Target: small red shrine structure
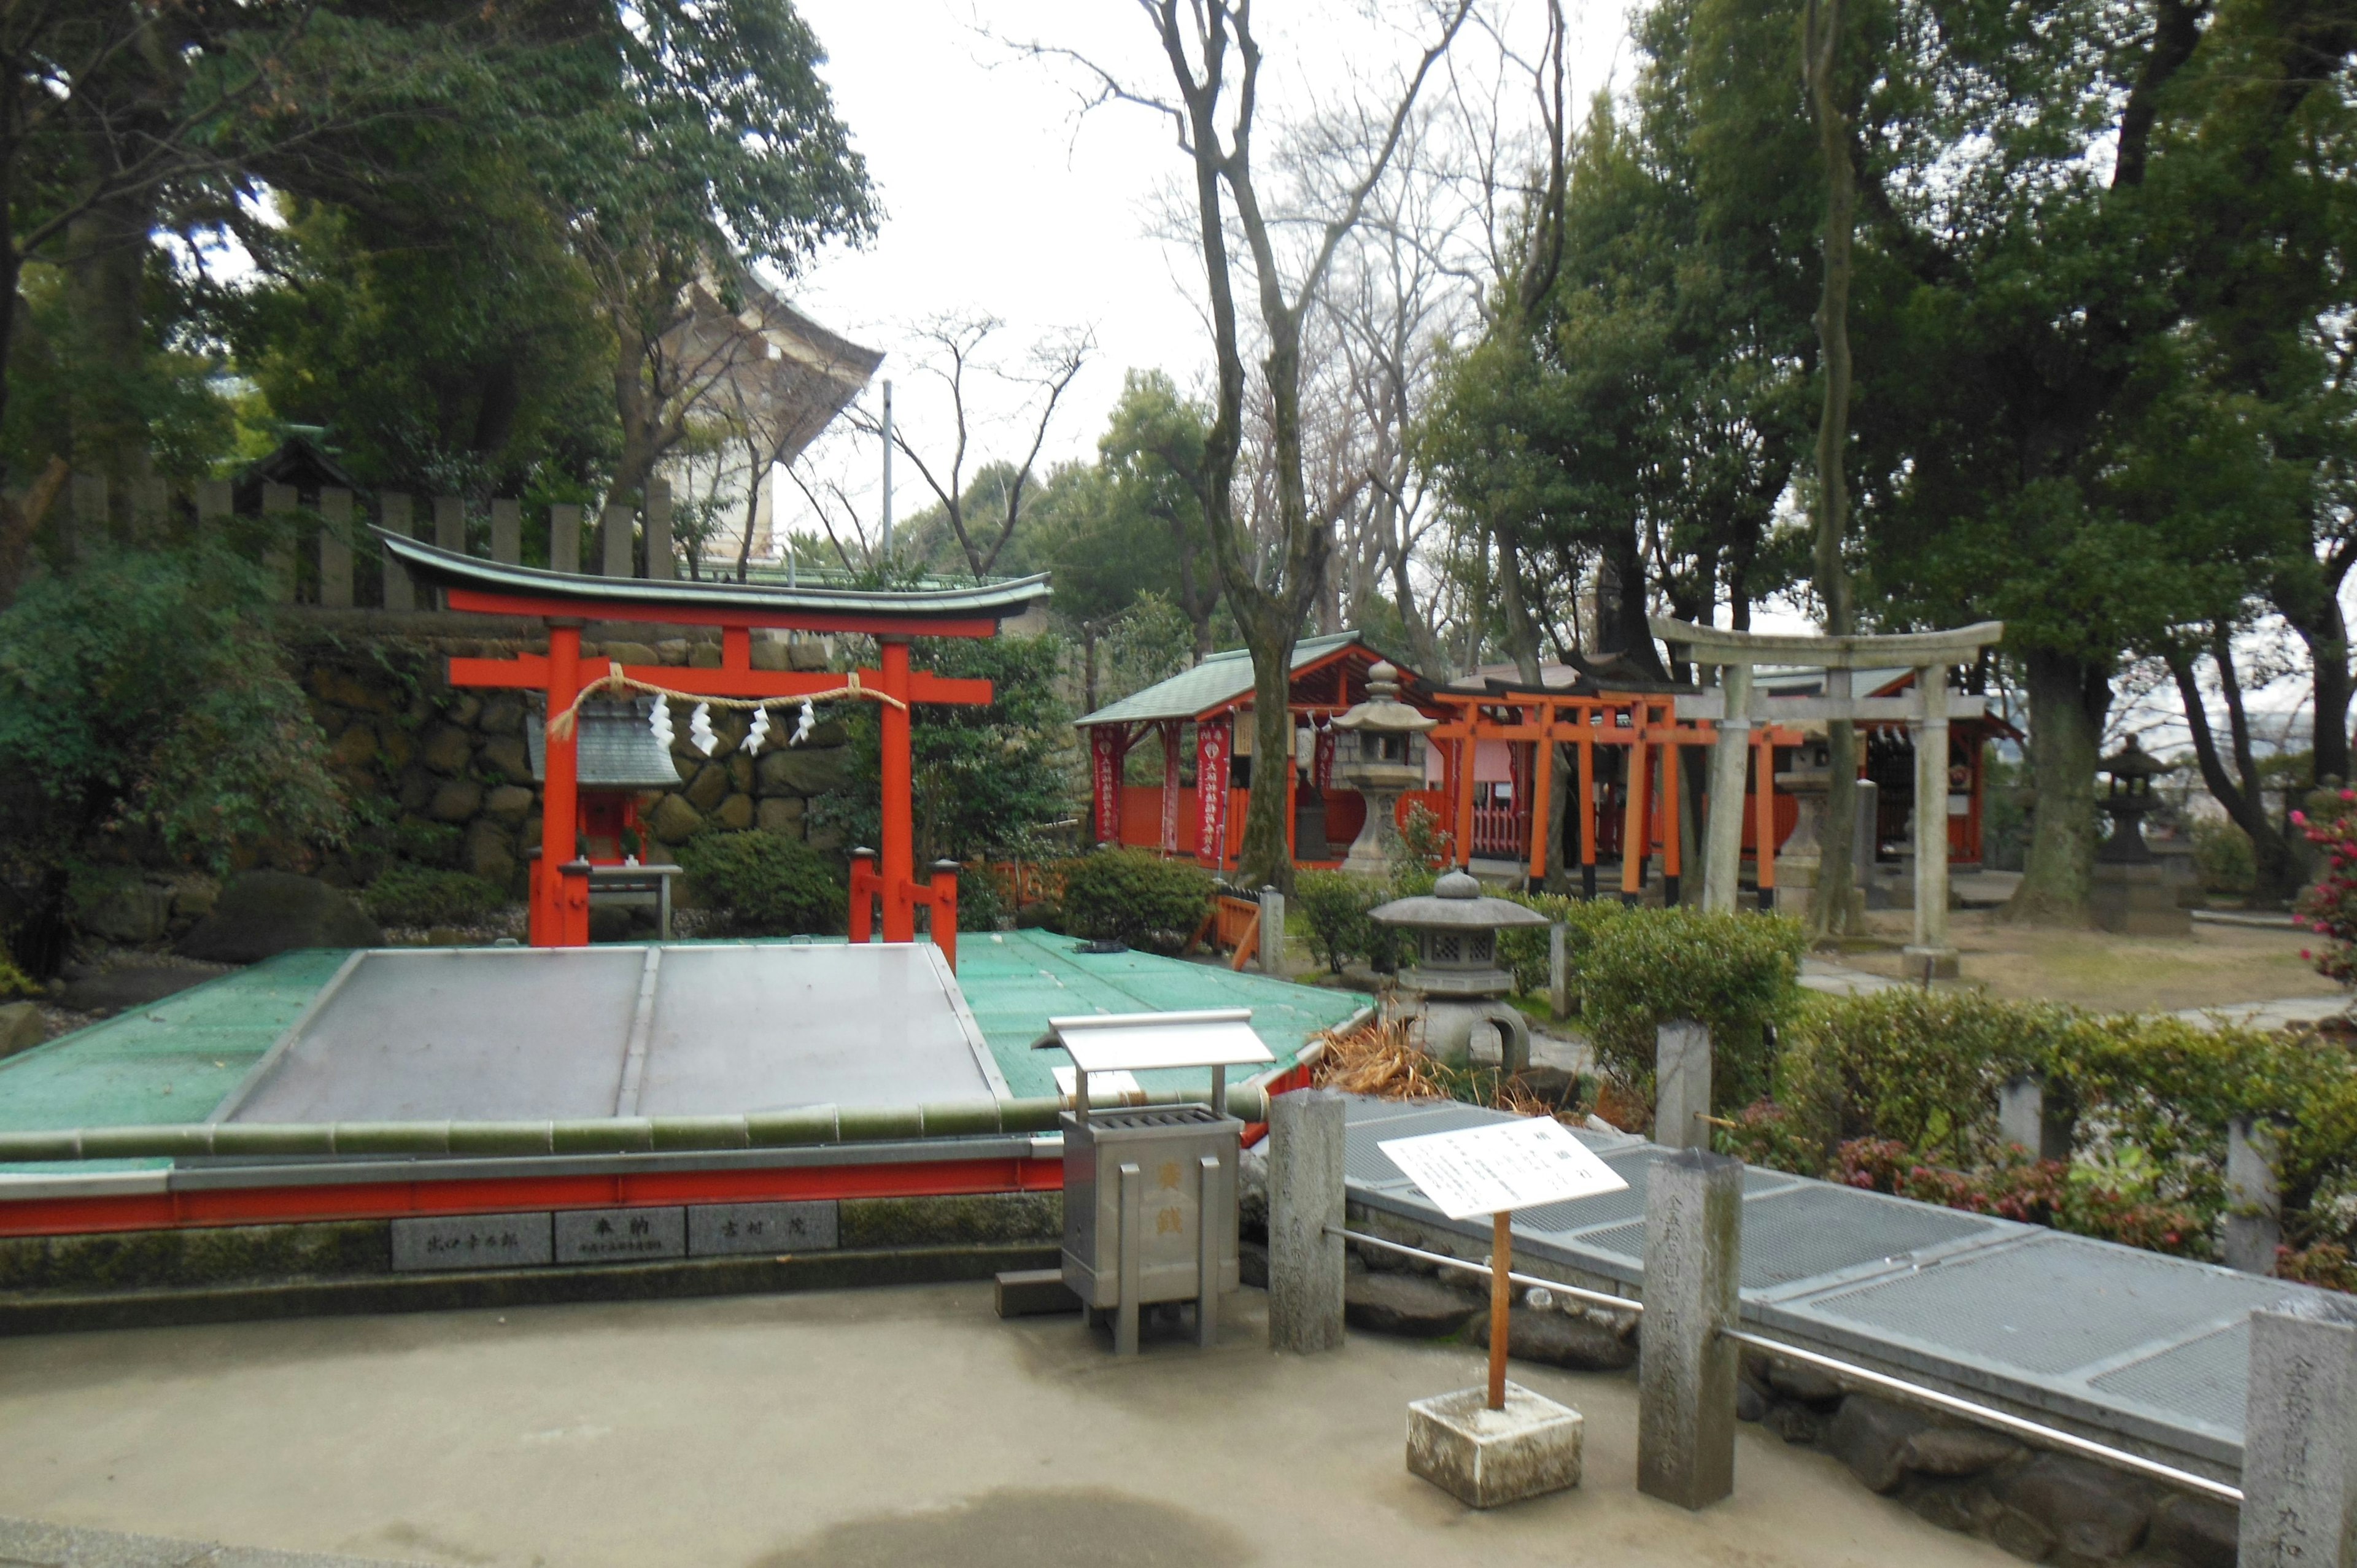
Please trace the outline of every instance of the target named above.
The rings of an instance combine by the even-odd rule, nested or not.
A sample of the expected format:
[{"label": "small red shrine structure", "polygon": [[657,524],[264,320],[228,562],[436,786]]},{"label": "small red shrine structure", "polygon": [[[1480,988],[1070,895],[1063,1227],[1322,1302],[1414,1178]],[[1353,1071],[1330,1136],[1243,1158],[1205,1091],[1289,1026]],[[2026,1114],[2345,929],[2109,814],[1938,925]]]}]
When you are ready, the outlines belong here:
[{"label": "small red shrine structure", "polygon": [[[735,700],[851,696],[877,702],[881,711],[881,854],[853,857],[850,924],[853,941],[869,940],[874,909],[880,903],[883,940],[913,941],[917,908],[930,910],[934,939],[954,961],[955,881],[953,870],[917,881],[913,861],[909,709],[916,703],[987,704],[994,695],[988,680],[946,678],[910,669],[909,641],[916,636],[986,638],[1049,593],[1045,575],[985,585],[893,591],[607,578],[495,564],[378,531],[387,551],[420,582],[441,588],[450,610],[524,618],[546,626],[549,650],[501,659],[452,658],[448,675],[454,685],[539,691],[553,720],[612,677],[684,696]],[[530,940],[536,948],[587,944],[590,863],[576,854],[579,825],[576,725],[550,723],[546,735],[542,852],[532,871]],[[718,668],[625,665],[581,658],[582,629],[592,622],[718,628],[722,657]],[[872,635],[878,641],[880,668],[849,672],[755,670],[750,659],[754,628]]]},{"label": "small red shrine structure", "polygon": [[[1577,865],[1583,894],[1595,896],[1599,865],[1617,867],[1620,894],[1638,896],[1654,866],[1674,899],[1700,844],[1685,842],[1700,817],[1674,808],[1718,729],[1708,718],[1679,717],[1679,699],[1701,689],[1654,682],[1606,661],[1545,667],[1537,685],[1490,670],[1454,683],[1437,683],[1403,666],[1401,699],[1441,722],[1428,734],[1428,787],[1402,795],[1400,814],[1420,805],[1439,822],[1458,864],[1512,862],[1535,884],[1557,865]],[[1236,863],[1251,789],[1268,776],[1249,755],[1254,685],[1248,654],[1227,652],[1079,719],[1091,755],[1093,839],[1185,855],[1221,870]],[[1365,697],[1366,671],[1391,657],[1348,631],[1303,640],[1296,647],[1289,698],[1296,751],[1280,762],[1293,859],[1302,866],[1336,866],[1363,821],[1364,801],[1334,782],[1332,719]],[[1804,742],[1803,727],[1770,721],[1751,732],[1742,848],[1762,896],[1774,887],[1774,855],[1797,823],[1798,801],[1773,788],[1780,754]],[[1952,728],[1951,795],[1945,802],[1953,861],[1972,865],[1981,859],[1983,742],[2016,732],[1992,716],[1959,718]],[[1878,782],[1878,842],[1900,841],[1911,807],[1911,764],[1904,725],[1863,725],[1861,774]],[[1823,671],[1760,671],[1757,686],[1770,697],[1805,698],[1821,689]],[[1572,773],[1562,843],[1554,843],[1547,811],[1560,745]],[[1149,737],[1159,740],[1162,768],[1154,784],[1126,780],[1128,754]],[[1914,681],[1912,669],[1859,671],[1858,691],[1876,697],[1896,694]]]}]

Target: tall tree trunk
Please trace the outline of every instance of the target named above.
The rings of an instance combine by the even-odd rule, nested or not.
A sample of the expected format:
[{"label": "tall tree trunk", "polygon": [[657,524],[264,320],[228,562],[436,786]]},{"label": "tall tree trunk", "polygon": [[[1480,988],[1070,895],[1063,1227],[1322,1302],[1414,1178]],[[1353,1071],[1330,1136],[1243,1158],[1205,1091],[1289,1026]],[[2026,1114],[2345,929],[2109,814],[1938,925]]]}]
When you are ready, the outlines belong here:
[{"label": "tall tree trunk", "polygon": [[2075,657],[2033,649],[2024,652],[2030,719],[2029,763],[2037,807],[2023,878],[2004,911],[2006,918],[2036,924],[2083,926],[2088,923],[2093,860],[2096,839],[2094,780],[2104,724],[2112,696],[2108,672]]},{"label": "tall tree trunk", "polygon": [[102,474],[109,480],[110,511],[118,524],[128,515],[131,482],[145,478],[150,469],[148,435],[139,396],[146,360],[143,287],[153,203],[153,192],[139,190],[114,197],[70,222],[66,240],[65,291],[77,387],[72,410],[73,464],[81,470]]},{"label": "tall tree trunk", "polygon": [[[1849,511],[1845,464],[1852,370],[1847,317],[1853,265],[1856,190],[1846,116],[1839,106],[1835,78],[1843,21],[1841,0],[1809,0],[1804,16],[1803,73],[1826,183],[1822,292],[1816,322],[1821,348],[1823,397],[1815,451],[1817,489],[1813,535],[1813,577],[1824,610],[1826,634],[1846,637],[1856,632],[1852,591],[1843,557]],[[1818,939],[1849,927],[1858,798],[1857,737],[1853,723],[1837,719],[1827,724],[1830,776],[1819,871],[1809,910],[1810,933]]]},{"label": "tall tree trunk", "polygon": [[2229,774],[2198,682],[2193,656],[2172,649],[2166,659],[2179,691],[2204,785],[2252,843],[2255,865],[2254,900],[2269,904],[2286,903],[2297,893],[2303,875],[2288,822],[2279,823],[2268,816],[2263,780],[2252,748],[2244,698],[2230,647],[2222,637],[2214,640],[2212,652],[2227,712],[2234,772]]},{"label": "tall tree trunk", "polygon": [[1508,650],[1521,680],[1535,685],[1541,680],[1539,634],[1522,590],[1522,566],[1517,540],[1512,529],[1501,525],[1495,530],[1498,561],[1497,596],[1501,609]]}]

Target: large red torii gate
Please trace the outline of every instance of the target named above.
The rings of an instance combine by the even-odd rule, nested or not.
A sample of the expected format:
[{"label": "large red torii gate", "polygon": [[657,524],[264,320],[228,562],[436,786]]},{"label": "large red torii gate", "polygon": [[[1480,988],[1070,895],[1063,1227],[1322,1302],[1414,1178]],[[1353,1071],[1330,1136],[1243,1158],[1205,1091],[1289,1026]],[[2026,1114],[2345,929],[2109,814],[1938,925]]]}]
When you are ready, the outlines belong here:
[{"label": "large red torii gate", "polygon": [[[1049,593],[1046,575],[972,587],[893,591],[607,578],[496,564],[377,531],[390,554],[418,580],[444,588],[450,610],[538,618],[549,628],[549,651],[497,659],[455,657],[448,661],[452,685],[543,691],[550,719],[568,710],[581,693],[606,681],[616,665],[580,659],[581,629],[590,621],[719,627],[722,656],[719,668],[619,665],[624,678],[700,697],[789,699],[841,690],[845,673],[754,670],[749,658],[753,628],[872,635],[879,640],[881,669],[856,672],[856,683],[893,700],[881,703],[881,865],[853,868],[853,938],[865,938],[868,900],[880,897],[885,941],[914,940],[916,907],[936,902],[934,886],[914,879],[909,703],[987,704],[994,694],[987,680],[945,678],[909,669],[909,639],[918,636],[985,638]],[[588,943],[588,865],[576,858],[576,731],[547,737],[541,854],[531,871],[530,941],[538,948]]]}]

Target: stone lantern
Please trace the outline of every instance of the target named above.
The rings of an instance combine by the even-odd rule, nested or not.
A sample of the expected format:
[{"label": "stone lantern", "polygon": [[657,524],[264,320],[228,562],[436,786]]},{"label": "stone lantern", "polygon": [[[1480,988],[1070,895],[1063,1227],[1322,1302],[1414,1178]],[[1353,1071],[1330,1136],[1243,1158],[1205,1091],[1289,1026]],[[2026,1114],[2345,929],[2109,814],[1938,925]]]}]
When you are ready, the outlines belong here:
[{"label": "stone lantern", "polygon": [[1403,846],[1396,826],[1397,802],[1402,793],[1423,787],[1426,778],[1426,734],[1439,723],[1397,699],[1399,671],[1389,662],[1377,662],[1368,671],[1368,698],[1332,721],[1347,737],[1336,746],[1335,778],[1346,787],[1359,790],[1366,803],[1366,818],[1343,863],[1344,872],[1387,878]]},{"label": "stone lantern", "polygon": [[1394,1015],[1420,1020],[1423,1049],[1443,1064],[1459,1068],[1470,1065],[1475,1029],[1495,1026],[1500,1042],[1499,1065],[1511,1073],[1529,1066],[1529,1026],[1523,1015],[1508,1000],[1512,978],[1497,961],[1497,933],[1501,929],[1548,925],[1545,916],[1511,900],[1483,895],[1478,880],[1461,870],[1440,876],[1430,895],[1392,900],[1370,911],[1372,920],[1405,932],[1415,941],[1415,961],[1398,978],[1405,1003],[1395,1005]]},{"label": "stone lantern", "polygon": [[2134,935],[2188,935],[2191,929],[2190,915],[2181,907],[2167,873],[2144,839],[2141,821],[2157,806],[2152,783],[2164,768],[2131,738],[2119,752],[2099,763],[2099,770],[2109,780],[2100,806],[2113,820],[2113,830],[2097,850],[2091,882],[2091,906],[2097,925],[2107,931]]}]

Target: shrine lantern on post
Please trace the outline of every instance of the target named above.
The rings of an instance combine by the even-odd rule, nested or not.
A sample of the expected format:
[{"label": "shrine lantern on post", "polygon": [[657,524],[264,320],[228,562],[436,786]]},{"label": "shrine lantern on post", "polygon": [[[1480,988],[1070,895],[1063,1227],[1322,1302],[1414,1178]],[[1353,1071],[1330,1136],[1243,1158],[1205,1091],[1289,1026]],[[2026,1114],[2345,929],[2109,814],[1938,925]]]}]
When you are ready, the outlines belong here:
[{"label": "shrine lantern on post", "polygon": [[1415,961],[1398,976],[1402,1000],[1394,1004],[1394,1015],[1417,1024],[1426,1053],[1453,1068],[1473,1065],[1476,1030],[1495,1030],[1499,1065],[1510,1073],[1528,1067],[1530,1040],[1528,1022],[1508,999],[1513,978],[1498,961],[1498,932],[1549,924],[1544,915],[1510,900],[1484,895],[1476,877],[1460,870],[1440,876],[1431,894],[1393,900],[1370,911],[1372,920],[1406,932],[1415,941]]},{"label": "shrine lantern on post", "polygon": [[1397,700],[1399,671],[1388,662],[1376,662],[1368,671],[1366,699],[1332,721],[1334,728],[1344,733],[1337,747],[1335,776],[1339,782],[1361,793],[1366,804],[1365,820],[1341,866],[1346,873],[1386,878],[1405,848],[1396,826],[1397,801],[1405,792],[1423,787],[1426,777],[1426,735],[1440,722]]},{"label": "shrine lantern on post", "polygon": [[2192,923],[2161,863],[2153,854],[2143,834],[2142,820],[2158,805],[2153,783],[2164,768],[2131,738],[2119,751],[2098,765],[2108,784],[2099,804],[2114,822],[2111,832],[2097,850],[2091,880],[2090,903],[2098,928],[2121,934],[2168,936],[2190,935]]}]

